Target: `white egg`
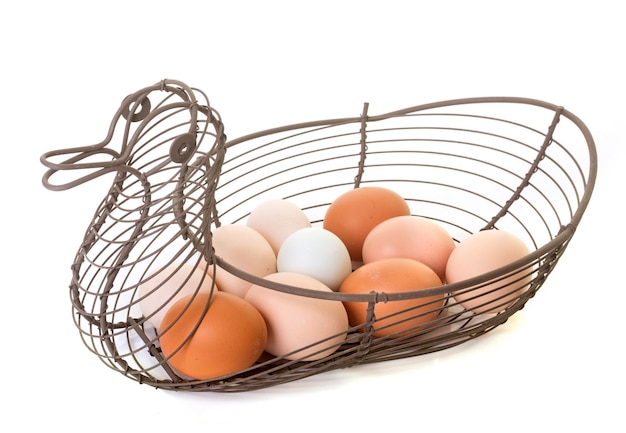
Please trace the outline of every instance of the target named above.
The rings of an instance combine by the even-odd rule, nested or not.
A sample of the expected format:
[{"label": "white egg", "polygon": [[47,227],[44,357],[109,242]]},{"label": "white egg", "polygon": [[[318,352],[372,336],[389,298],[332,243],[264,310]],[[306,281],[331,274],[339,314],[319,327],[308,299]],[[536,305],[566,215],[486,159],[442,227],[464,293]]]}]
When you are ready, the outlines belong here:
[{"label": "white egg", "polygon": [[[147,344],[142,337],[133,329],[129,329],[124,333],[119,333],[114,336],[115,343],[119,356],[128,363],[129,367],[151,376],[159,380],[166,380],[171,378],[160,364],[158,360],[151,354]],[[158,343],[156,330],[150,325],[146,323],[143,329],[146,338],[153,343]]]},{"label": "white egg", "polygon": [[333,233],[322,228],[310,227],[298,230],[285,239],[279,251],[277,259],[277,266],[278,272],[290,272],[304,274],[316,279],[336,292],[343,281],[352,272],[352,263],[348,250],[341,240]]}]

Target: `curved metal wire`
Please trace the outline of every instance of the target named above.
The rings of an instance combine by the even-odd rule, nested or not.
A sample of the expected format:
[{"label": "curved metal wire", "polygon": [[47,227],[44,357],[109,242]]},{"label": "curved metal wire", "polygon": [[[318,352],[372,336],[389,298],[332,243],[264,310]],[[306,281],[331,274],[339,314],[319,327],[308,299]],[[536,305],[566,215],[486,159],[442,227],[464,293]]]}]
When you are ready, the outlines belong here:
[{"label": "curved metal wire", "polygon": [[[48,168],[43,177],[44,187],[58,191],[72,188],[103,175],[112,175],[112,182],[87,229],[71,267],[70,295],[75,322],[84,344],[108,366],[138,382],[161,388],[191,391],[237,392],[269,387],[333,369],[424,354],[452,347],[491,331],[524,306],[542,286],[564,252],[589,203],[597,174],[597,156],[592,135],[581,120],[561,106],[526,98],[491,97],[451,100],[416,106],[380,115],[370,115],[367,102],[360,116],[300,123],[268,129],[227,141],[221,119],[203,92],[176,80],[163,80],[124,98],[102,143],[48,152],[40,160]],[[529,255],[508,265],[468,280],[412,292],[352,294],[316,291],[271,282],[244,272],[213,253],[212,230],[224,224],[244,223],[253,208],[264,199],[287,198],[305,211],[314,225],[320,225],[333,198],[350,189],[369,185],[386,186],[399,192],[409,204],[412,213],[441,223],[457,242],[486,227],[512,231],[533,248]],[[366,302],[368,314],[364,322],[350,327],[333,353],[315,361],[299,360],[298,353],[329,341],[333,336],[284,356],[265,355],[250,368],[210,380],[193,380],[174,371],[160,347],[159,338],[169,328],[159,329],[153,322],[190,283],[198,270],[204,276],[190,288],[192,297],[201,291],[217,289],[209,276],[218,267],[269,289],[330,302]],[[478,293],[484,287],[497,287],[503,295],[489,302],[500,312],[485,314],[467,310],[454,298],[453,293]],[[425,314],[427,307],[437,318],[410,331],[380,337],[373,333],[375,325],[385,320],[391,325]],[[394,303],[409,300],[417,302],[397,315],[377,318],[373,309],[378,302]],[[164,301],[154,311],[144,312],[141,305],[159,295]],[[441,296],[444,304],[421,301],[430,296]],[[76,174],[71,180],[52,182],[62,174]],[[147,288],[161,276],[167,281]],[[506,296],[516,293],[512,304]]]}]

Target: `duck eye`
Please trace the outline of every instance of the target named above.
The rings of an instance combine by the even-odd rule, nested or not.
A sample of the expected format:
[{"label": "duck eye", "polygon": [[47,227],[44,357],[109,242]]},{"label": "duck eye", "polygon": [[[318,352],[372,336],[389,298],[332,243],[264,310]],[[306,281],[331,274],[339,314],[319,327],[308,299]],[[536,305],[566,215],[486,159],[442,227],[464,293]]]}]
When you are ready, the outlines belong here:
[{"label": "duck eye", "polygon": [[173,162],[178,163],[182,163],[187,162],[196,149],[195,134],[191,133],[186,133],[177,137],[173,142],[170,147],[169,155]]},{"label": "duck eye", "polygon": [[[133,122],[137,122],[145,119],[150,112],[151,108],[151,104],[149,98],[147,97],[142,98],[140,101],[130,99],[128,96],[124,102],[124,109],[122,113],[123,117],[127,120]],[[130,110],[131,106],[134,108],[134,112],[131,115]]]}]

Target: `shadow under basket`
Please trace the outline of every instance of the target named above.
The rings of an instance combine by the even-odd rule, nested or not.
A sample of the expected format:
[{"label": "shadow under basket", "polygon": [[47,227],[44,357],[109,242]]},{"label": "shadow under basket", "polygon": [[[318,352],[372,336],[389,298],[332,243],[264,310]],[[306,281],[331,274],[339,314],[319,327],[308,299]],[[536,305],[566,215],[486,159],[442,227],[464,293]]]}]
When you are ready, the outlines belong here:
[{"label": "shadow under basket", "polygon": [[[366,102],[360,116],[307,122],[279,127],[228,140],[221,119],[202,91],[175,80],[164,80],[127,96],[114,116],[107,137],[98,144],[47,152],[40,160],[48,169],[43,178],[45,188],[61,191],[102,176],[111,176],[111,185],[88,226],[71,268],[70,294],[74,320],[85,345],[108,366],[138,382],[160,388],[184,391],[238,392],[266,388],[335,369],[426,354],[458,345],[500,326],[532,298],[554,268],[572,238],[591,197],[598,168],[594,140],[583,121],[562,107],[534,99],[505,97],[470,98],[425,104],[380,115],[371,115]],[[399,193],[409,205],[411,214],[433,220],[446,229],[456,243],[483,229],[501,229],[513,233],[529,246],[530,253],[514,263],[469,280],[403,293],[374,292],[361,294],[318,291],[274,283],[247,273],[214,254],[212,231],[225,224],[244,224],[251,211],[264,200],[287,199],[304,211],[313,226],[322,226],[326,210],[338,195],[363,186],[381,186]],[[263,355],[251,367],[208,380],[192,379],[176,372],[163,354],[154,320],[183,290],[195,294],[202,286],[183,270],[219,267],[249,282],[296,297],[308,297],[334,303],[361,302],[368,313],[364,321],[347,328],[330,354],[308,362],[298,355],[318,346],[327,349],[331,340],[322,340],[285,356]],[[375,332],[383,322],[390,325],[421,315],[431,315],[429,322],[400,333],[379,335]],[[453,295],[465,291],[485,298],[489,313],[465,309]],[[376,304],[408,301],[416,301],[401,316],[375,317]],[[160,295],[163,303],[148,314],[143,311],[147,298]],[[482,288],[491,286],[503,296],[487,297]],[[438,295],[444,302],[418,302]],[[156,273],[165,284],[152,283]]]}]

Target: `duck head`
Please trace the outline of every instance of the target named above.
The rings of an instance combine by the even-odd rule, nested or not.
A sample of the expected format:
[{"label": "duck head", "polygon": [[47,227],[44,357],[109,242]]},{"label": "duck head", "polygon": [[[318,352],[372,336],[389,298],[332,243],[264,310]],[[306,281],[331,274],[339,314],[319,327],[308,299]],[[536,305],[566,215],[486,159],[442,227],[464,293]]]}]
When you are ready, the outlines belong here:
[{"label": "duck head", "polygon": [[[42,179],[45,188],[56,191],[66,190],[108,173],[117,172],[118,178],[130,175],[147,177],[167,167],[187,165],[198,151],[202,142],[210,137],[209,149],[201,153],[208,158],[215,155],[226,140],[221,120],[217,112],[211,108],[208,99],[204,93],[177,80],[163,80],[129,95],[124,99],[113,117],[106,138],[97,144],[50,151],[40,157],[41,163],[48,168]],[[71,173],[68,180],[53,182],[52,177],[60,172]]]}]

